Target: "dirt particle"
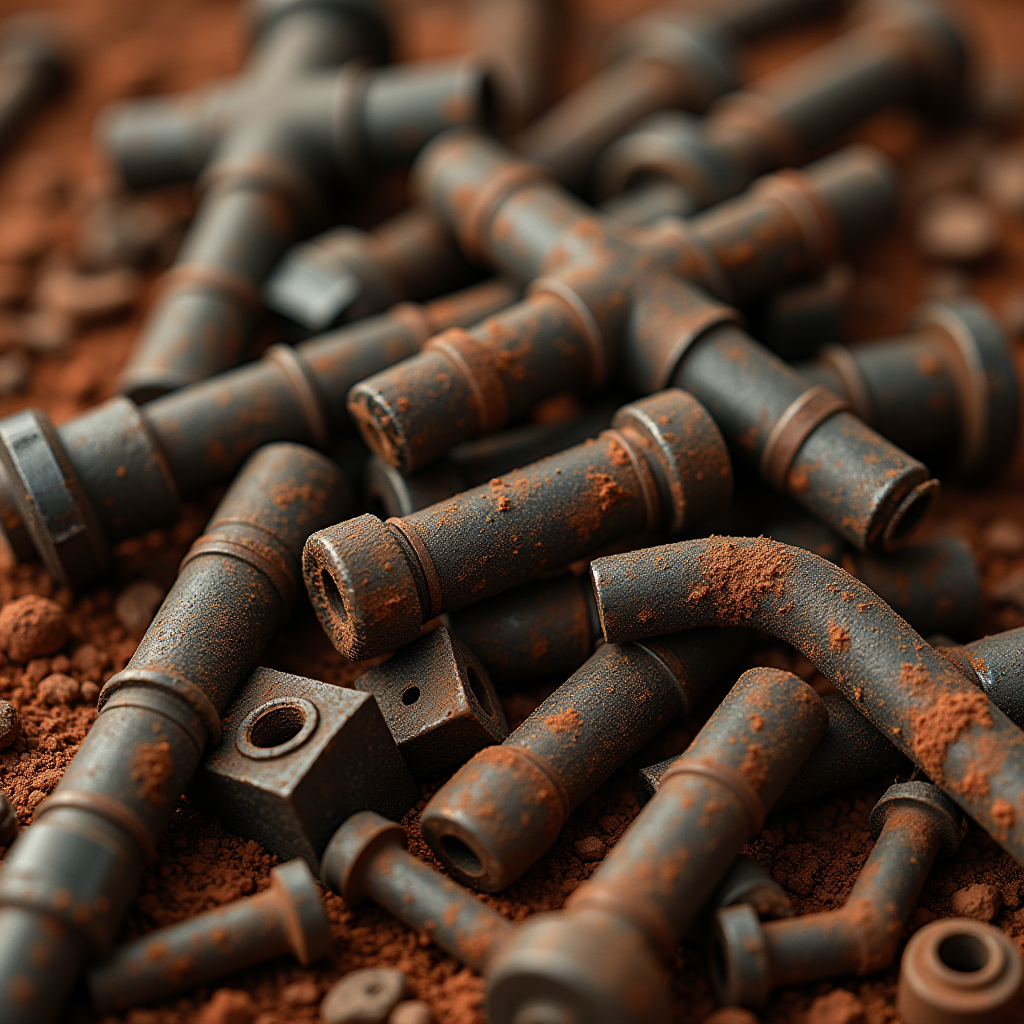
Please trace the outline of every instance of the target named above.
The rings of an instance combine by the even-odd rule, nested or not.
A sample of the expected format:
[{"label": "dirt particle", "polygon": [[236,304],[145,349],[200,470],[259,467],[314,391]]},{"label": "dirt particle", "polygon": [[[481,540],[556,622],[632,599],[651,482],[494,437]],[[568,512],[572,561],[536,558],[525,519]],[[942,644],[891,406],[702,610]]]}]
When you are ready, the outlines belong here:
[{"label": "dirt particle", "polygon": [[61,705],[69,705],[75,702],[80,694],[80,686],[77,680],[72,677],[62,673],[52,673],[43,679],[38,686],[38,693],[42,700],[50,706]]},{"label": "dirt particle", "polygon": [[954,893],[951,899],[951,908],[954,915],[991,923],[1002,906],[1002,898],[999,890],[994,884],[974,883],[963,888]]},{"label": "dirt particle", "polygon": [[991,728],[993,724],[987,699],[982,693],[957,692],[942,694],[922,711],[916,712],[913,716],[914,735],[913,750],[921,765],[933,780],[940,785],[945,781],[945,760],[949,746],[956,742],[962,733],[976,726]]},{"label": "dirt particle", "polygon": [[585,862],[593,862],[601,860],[605,855],[607,848],[604,842],[599,838],[595,836],[588,836],[575,842],[574,847],[578,857]]},{"label": "dirt particle", "polygon": [[217,990],[209,1001],[200,1011],[196,1019],[196,1024],[251,1024],[256,1011],[256,1006],[248,992],[224,988]]},{"label": "dirt particle", "polygon": [[809,1007],[806,1019],[807,1024],[865,1024],[865,1008],[863,1002],[854,994],[844,989],[837,989],[816,998]]},{"label": "dirt particle", "polygon": [[55,653],[66,643],[70,634],[70,626],[64,609],[52,599],[30,594],[7,603],[0,612],[0,648],[14,661],[23,662]]}]

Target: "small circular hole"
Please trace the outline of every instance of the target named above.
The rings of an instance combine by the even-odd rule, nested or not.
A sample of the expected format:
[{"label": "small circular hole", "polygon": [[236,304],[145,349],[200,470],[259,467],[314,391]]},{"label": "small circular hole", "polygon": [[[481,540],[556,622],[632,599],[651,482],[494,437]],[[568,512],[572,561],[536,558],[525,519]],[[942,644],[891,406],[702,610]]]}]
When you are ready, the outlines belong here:
[{"label": "small circular hole", "polygon": [[466,665],[466,671],[467,681],[474,696],[481,707],[490,718],[496,718],[495,709],[488,689],[483,679],[473,665]]},{"label": "small circular hole", "polygon": [[483,864],[480,859],[469,846],[460,839],[451,835],[445,835],[440,842],[444,852],[453,866],[468,876],[473,877],[478,877],[484,874]]},{"label": "small circular hole", "polygon": [[239,724],[235,737],[235,747],[246,757],[261,760],[283,756],[304,744],[314,733],[318,727],[319,715],[316,706],[304,698],[274,698],[253,709]]},{"label": "small circular hole", "polygon": [[422,694],[419,687],[414,685],[406,689],[402,694],[401,698],[403,705],[410,706],[417,702]]},{"label": "small circular hole", "polygon": [[297,705],[280,705],[269,709],[252,723],[249,732],[249,741],[257,748],[270,748],[283,745],[297,735],[305,724],[306,716],[302,707]]},{"label": "small circular hole", "polygon": [[342,622],[346,622],[348,618],[348,612],[340,591],[331,573],[326,570],[321,570],[321,577],[322,588],[329,607],[333,614]]},{"label": "small circular hole", "polygon": [[941,942],[937,950],[940,961],[951,970],[963,973],[974,973],[987,966],[990,956],[989,950],[981,939],[971,934],[950,935]]}]

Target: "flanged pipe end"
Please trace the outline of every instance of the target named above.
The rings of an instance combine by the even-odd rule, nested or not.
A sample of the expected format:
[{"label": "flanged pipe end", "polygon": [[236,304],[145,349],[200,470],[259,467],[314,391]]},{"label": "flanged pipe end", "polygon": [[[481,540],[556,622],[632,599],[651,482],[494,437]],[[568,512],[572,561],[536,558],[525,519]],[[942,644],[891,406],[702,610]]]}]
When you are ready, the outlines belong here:
[{"label": "flanged pipe end", "polygon": [[293,955],[304,966],[328,956],[333,948],[330,925],[312,874],[304,859],[299,858],[271,869],[271,887],[275,894]]},{"label": "flanged pipe end", "polygon": [[374,515],[364,514],[313,534],[307,541],[303,553],[303,573],[308,593],[319,621],[336,649],[350,660],[362,660],[394,650],[418,637],[423,618],[415,577],[399,542],[385,524]]},{"label": "flanged pipe end", "polygon": [[952,350],[956,386],[962,421],[960,449],[956,456],[955,471],[961,477],[978,478],[988,474],[1008,459],[1016,441],[1020,415],[1020,384],[1012,348],[1002,327],[985,305],[970,297],[957,297],[926,304],[915,312],[908,326],[915,330],[929,330],[942,337]]},{"label": "flanged pipe end", "polygon": [[477,890],[499,892],[519,878],[552,844],[566,821],[569,809],[558,782],[545,769],[542,760],[513,745],[490,746],[478,752],[430,800],[421,814],[421,834],[442,864],[459,881]]},{"label": "flanged pipe end", "polygon": [[892,785],[880,798],[869,814],[869,827],[876,837],[881,833],[890,814],[897,808],[911,806],[931,819],[940,838],[942,852],[947,855],[953,854],[959,846],[963,833],[965,820],[961,811],[938,787],[924,781],[913,781]]},{"label": "flanged pipe end", "polygon": [[685,390],[671,388],[622,407],[612,420],[612,428],[624,433],[629,441],[637,443],[656,477],[663,505],[661,521],[675,532],[727,508],[732,499],[733,477],[727,446],[717,425],[703,405]]},{"label": "flanged pipe end", "polygon": [[[909,542],[929,509],[940,488],[940,480],[929,477],[913,485],[898,502],[894,511],[886,517],[884,528],[880,531],[877,542],[867,544],[868,548],[879,549],[890,554],[899,550]],[[918,463],[918,475],[927,476],[927,468]]]},{"label": "flanged pipe end", "polygon": [[[71,465],[57,431],[45,413],[37,410],[26,410],[0,422],[0,473],[8,479],[2,490],[13,503],[17,515],[9,517],[12,523],[19,520],[50,576],[60,585],[78,587],[103,575],[109,564],[108,544],[90,501]],[[24,550],[24,538],[17,529],[13,539]]]},{"label": "flanged pipe end", "polygon": [[334,834],[328,843],[321,860],[320,878],[323,884],[341,897],[350,906],[357,905],[367,899],[366,873],[376,853],[384,847],[393,846],[404,849],[406,845],[406,835],[401,826],[372,811],[364,811],[350,816]]},{"label": "flanged pipe end", "polygon": [[908,942],[902,958],[898,984],[897,1007],[901,1020],[908,1024],[1017,1024],[1024,1016],[1024,962],[1014,942],[1001,930],[989,924],[969,919],[946,919],[929,923],[917,931]]},{"label": "flanged pipe end", "polygon": [[719,909],[715,914],[712,939],[709,952],[712,981],[719,1001],[723,1005],[739,1005],[758,1010],[766,1005],[771,991],[771,982],[768,950],[761,922],[755,909],[748,904],[739,904]]},{"label": "flanged pipe end", "polygon": [[378,63],[385,63],[389,60],[391,47],[390,33],[387,22],[377,0],[251,0],[249,14],[252,38],[256,40],[261,38],[283,19],[296,12],[310,10],[320,10],[352,22],[365,37],[366,56]]},{"label": "flanged pipe end", "polygon": [[582,910],[555,914],[537,914],[519,927],[489,966],[486,1000],[487,1017],[491,1024],[669,1024],[670,1012],[664,974],[656,957],[635,927],[603,912]]}]

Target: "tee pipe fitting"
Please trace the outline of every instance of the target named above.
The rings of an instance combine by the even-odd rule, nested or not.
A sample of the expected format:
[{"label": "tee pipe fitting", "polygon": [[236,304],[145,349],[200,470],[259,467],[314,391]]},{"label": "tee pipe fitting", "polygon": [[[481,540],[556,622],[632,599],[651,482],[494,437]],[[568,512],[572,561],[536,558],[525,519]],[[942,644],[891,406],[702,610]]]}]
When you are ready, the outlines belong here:
[{"label": "tee pipe fitting", "polygon": [[274,441],[293,441],[324,448],[350,429],[343,399],[353,382],[418,350],[423,340],[440,327],[473,322],[514,300],[514,289],[495,280],[423,306],[404,304],[385,314],[290,347],[274,345],[262,359],[140,406],[121,396],[55,428],[41,410],[26,410],[0,422],[0,523],[17,559],[26,562],[38,554],[54,581],[77,588],[101,576],[108,568],[110,547],[118,541],[176,521],[180,497],[190,497],[230,478],[257,447]]},{"label": "tee pipe fitting", "polygon": [[909,782],[891,786],[873,808],[868,822],[877,840],[843,908],[775,921],[761,921],[749,906],[741,905],[717,910],[711,955],[712,977],[721,1004],[763,1008],[773,989],[846,974],[865,975],[889,966],[895,957],[906,922],[938,853],[952,854],[959,847],[964,821],[959,809],[933,785],[923,782]]},{"label": "tee pipe fitting", "polygon": [[87,957],[107,953],[134,896],[141,864],[153,857],[159,838],[206,749],[218,742],[222,716],[236,687],[249,676],[270,636],[284,619],[298,591],[300,550],[307,535],[345,512],[350,502],[348,485],[336,467],[320,454],[294,444],[265,446],[249,460],[217,508],[204,533],[185,556],[177,580],[126,668],[109,679],[100,694],[100,714],[51,796],[36,808],[34,823],[20,834],[8,853],[0,879],[0,1018],[7,1024],[44,1024],[58,1019]]},{"label": "tee pipe fitting", "polygon": [[304,860],[297,859],[271,869],[268,890],[149,933],[116,949],[111,958],[90,971],[87,981],[95,1010],[104,1015],[146,1003],[154,1002],[285,954],[291,954],[304,967],[331,954],[331,927],[313,877]]},{"label": "tee pipe fitting", "polygon": [[498,949],[513,932],[514,925],[476,897],[405,851],[406,835],[401,826],[371,811],[354,814],[336,832],[325,850],[321,864],[322,883],[342,898],[350,908],[371,899],[416,932],[427,934],[433,942],[472,970],[482,972]]},{"label": "tee pipe fitting", "polygon": [[688,216],[735,194],[758,176],[782,166],[800,165],[881,108],[911,102],[936,104],[953,99],[963,79],[967,61],[966,45],[958,27],[947,12],[922,0],[900,0],[888,3],[869,2],[857,8],[855,28],[752,84],[750,88],[722,97],[702,121],[681,113],[657,113],[614,142],[595,164],[594,175],[600,196],[619,196],[606,208],[629,224],[648,224],[667,214]]},{"label": "tee pipe fitting", "polygon": [[381,521],[369,513],[317,533],[307,542],[303,562],[307,588],[320,622],[335,647],[347,658],[360,661],[394,649],[418,637],[422,623],[558,569],[619,539],[660,525],[677,532],[726,506],[732,493],[731,467],[721,435],[699,402],[683,391],[668,390],[622,407],[599,437],[498,478],[407,517]]},{"label": "tee pipe fitting", "polygon": [[368,70],[358,64],[301,78],[264,106],[258,118],[242,118],[219,142],[201,178],[202,201],[174,266],[164,275],[164,293],[155,306],[121,380],[121,390],[140,402],[236,365],[242,357],[262,307],[261,282],[304,225],[316,224],[326,200],[343,185],[364,178],[373,168],[406,161],[432,136],[455,125],[488,125],[491,119],[491,90],[486,71],[472,64],[452,62]]},{"label": "tee pipe fitting", "polygon": [[481,749],[432,797],[421,814],[421,833],[439,861],[458,881],[483,891],[501,891],[516,880],[552,845],[572,810],[675,716],[690,712],[698,700],[743,652],[750,638],[741,630],[709,630],[698,633],[673,635],[649,644],[602,645],[587,662],[540,705],[501,745]]},{"label": "tee pipe fitting", "polygon": [[672,544],[594,561],[591,568],[604,636],[610,642],[621,642],[689,628],[729,625],[761,628],[795,646],[863,714],[1019,863],[1024,861],[1024,733],[948,660],[931,647],[898,615],[858,580],[818,555],[761,538],[718,537]]},{"label": "tee pipe fitting", "polygon": [[842,397],[863,421],[911,454],[946,465],[959,478],[979,479],[1004,465],[1016,441],[1019,421],[1019,384],[1014,355],[1004,331],[988,308],[973,298],[955,298],[927,304],[910,317],[911,332],[902,337],[855,346],[829,345],[821,350],[816,362],[797,367],[804,377]]},{"label": "tee pipe fitting", "polygon": [[669,956],[712,892],[727,874],[742,845],[759,832],[765,815],[824,732],[828,720],[822,701],[809,686],[790,673],[758,667],[744,673],[649,802],[590,879],[572,893],[561,912],[534,915],[519,927],[488,967],[486,1006],[492,1024],[548,1020],[577,1024],[663,1024],[670,1019],[668,994],[659,958]]}]

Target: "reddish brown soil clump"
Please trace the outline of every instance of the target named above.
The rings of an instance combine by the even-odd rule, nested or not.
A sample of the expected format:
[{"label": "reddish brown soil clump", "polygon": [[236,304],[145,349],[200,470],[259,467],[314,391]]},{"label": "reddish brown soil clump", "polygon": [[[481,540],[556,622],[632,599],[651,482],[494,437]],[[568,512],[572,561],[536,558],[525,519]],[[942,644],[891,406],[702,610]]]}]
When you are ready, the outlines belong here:
[{"label": "reddish brown soil clump", "polygon": [[25,662],[54,653],[62,648],[69,638],[69,625],[64,609],[54,601],[34,595],[28,595],[4,606],[0,613],[0,648],[14,661]]}]

